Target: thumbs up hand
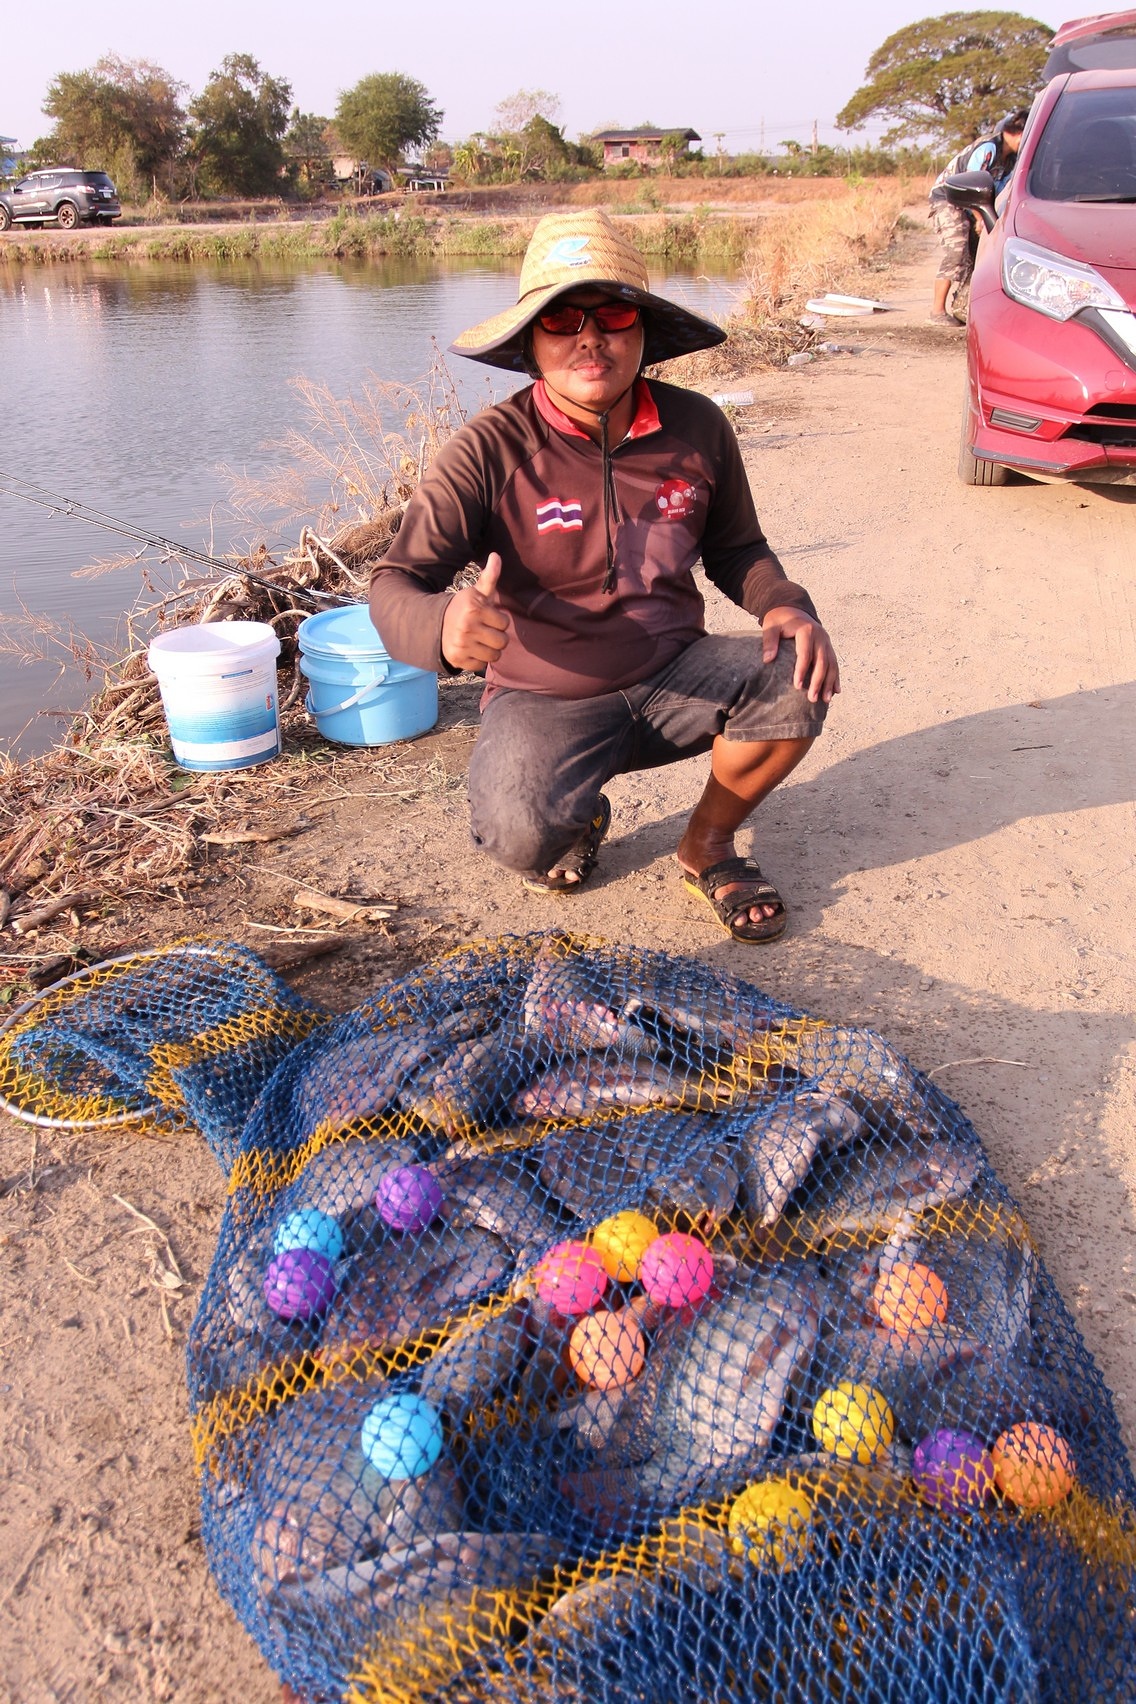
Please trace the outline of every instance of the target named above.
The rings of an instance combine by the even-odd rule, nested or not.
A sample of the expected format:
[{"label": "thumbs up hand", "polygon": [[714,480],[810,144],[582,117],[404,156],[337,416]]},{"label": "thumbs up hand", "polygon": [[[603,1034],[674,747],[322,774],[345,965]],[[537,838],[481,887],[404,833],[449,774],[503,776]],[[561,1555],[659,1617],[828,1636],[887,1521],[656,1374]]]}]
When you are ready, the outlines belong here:
[{"label": "thumbs up hand", "polygon": [[501,606],[498,585],[502,565],[500,554],[492,552],[475,584],[461,589],[451,596],[442,623],[441,646],[444,659],[452,668],[473,672],[481,672],[500,655],[507,642],[507,618]]}]

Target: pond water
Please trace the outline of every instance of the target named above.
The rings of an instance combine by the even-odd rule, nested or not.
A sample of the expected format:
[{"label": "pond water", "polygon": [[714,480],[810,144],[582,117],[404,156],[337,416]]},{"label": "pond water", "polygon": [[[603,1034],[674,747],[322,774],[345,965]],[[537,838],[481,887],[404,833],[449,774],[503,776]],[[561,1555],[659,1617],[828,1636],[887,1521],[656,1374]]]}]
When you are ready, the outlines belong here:
[{"label": "pond water", "polygon": [[[0,268],[0,505],[0,745],[23,757],[45,749],[65,725],[59,713],[82,707],[88,689],[67,634],[112,645],[145,580],[166,584],[159,550],[103,575],[84,571],[139,547],[54,506],[39,507],[11,495],[14,487],[51,505],[65,497],[138,529],[216,555],[245,546],[254,535],[232,508],[230,471],[257,480],[282,463],[278,443],[289,428],[304,430],[312,418],[294,383],[299,376],[340,396],[359,395],[369,378],[412,384],[428,372],[434,347],[516,299],[516,264],[382,262],[284,267],[171,265]],[[677,275],[653,280],[656,289],[714,318],[727,314],[740,287],[729,279]],[[514,388],[509,376],[454,358],[450,370],[471,407]],[[298,535],[296,520],[268,541],[273,551]]]}]

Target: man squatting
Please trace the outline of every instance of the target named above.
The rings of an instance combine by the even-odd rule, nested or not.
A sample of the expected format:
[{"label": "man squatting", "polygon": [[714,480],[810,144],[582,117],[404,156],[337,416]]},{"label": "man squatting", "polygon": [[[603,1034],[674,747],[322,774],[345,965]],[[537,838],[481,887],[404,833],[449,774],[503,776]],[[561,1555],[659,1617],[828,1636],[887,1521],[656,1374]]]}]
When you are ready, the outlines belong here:
[{"label": "man squatting", "polygon": [[[786,904],[754,859],[737,855],[734,836],[758,805],[797,766],[820,731],[839,682],[838,660],[806,590],[788,579],[761,530],[734,431],[719,408],[699,393],[642,377],[645,366],[725,341],[722,328],[651,292],[642,256],[601,210],[542,218],[524,255],[517,304],[458,336],[451,351],[535,381],[471,419],[446,443],[420,483],[370,587],[371,618],[392,657],[426,670],[484,674],[480,729],[468,771],[471,832],[476,846],[536,890],[562,892],[581,886],[592,872],[612,815],[603,787],[611,777],[709,752],[710,774],[676,849],[682,877],[736,941],[769,942],[787,926]],[[708,636],[693,567],[700,557],[709,580],[761,624],[760,636]],[[472,562],[481,568],[476,583],[453,590],[454,578]]]}]

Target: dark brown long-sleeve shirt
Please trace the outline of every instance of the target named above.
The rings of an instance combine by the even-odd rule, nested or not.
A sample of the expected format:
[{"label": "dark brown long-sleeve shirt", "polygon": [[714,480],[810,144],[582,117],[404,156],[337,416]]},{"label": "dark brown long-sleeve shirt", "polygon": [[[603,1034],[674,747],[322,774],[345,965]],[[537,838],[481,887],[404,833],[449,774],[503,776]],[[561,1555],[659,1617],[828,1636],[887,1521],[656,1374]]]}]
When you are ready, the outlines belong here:
[{"label": "dark brown long-sleeve shirt", "polygon": [[704,605],[691,571],[700,556],[710,581],[759,621],[770,608],[789,606],[816,613],[807,591],[787,579],[761,530],[734,432],[719,408],[700,394],[653,381],[639,381],[633,426],[610,456],[612,483],[605,511],[602,449],[554,406],[540,381],[475,417],[444,446],[408,505],[401,528],[372,580],[371,617],[392,657],[419,667],[444,671],[440,630],[450,584],[460,569],[497,551],[503,560],[498,595],[509,622],[508,643],[487,673],[487,691],[506,686],[574,699],[618,689],[652,676],[705,632]]}]

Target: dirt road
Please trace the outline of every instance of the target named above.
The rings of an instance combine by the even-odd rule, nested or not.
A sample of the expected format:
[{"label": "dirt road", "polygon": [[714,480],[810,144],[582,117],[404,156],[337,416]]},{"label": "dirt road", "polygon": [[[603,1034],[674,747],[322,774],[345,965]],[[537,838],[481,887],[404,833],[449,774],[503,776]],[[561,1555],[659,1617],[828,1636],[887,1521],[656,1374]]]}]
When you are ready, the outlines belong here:
[{"label": "dirt road", "polygon": [[[415,760],[452,779],[411,799],[375,798],[366,758],[345,773],[320,829],[202,892],[199,911],[169,918],[169,937],[208,927],[233,931],[269,901],[273,870],[331,887],[350,879],[401,901],[392,941],[304,977],[304,988],[338,1006],[352,1005],[389,965],[412,962],[460,939],[560,925],[697,956],[807,1010],[878,1027],[964,1106],[1029,1218],[1041,1248],[1115,1394],[1130,1444],[1136,1441],[1136,1035],[1132,948],[1136,913],[1136,603],[1131,574],[1136,491],[1043,487],[966,490],[954,476],[963,369],[962,337],[924,325],[934,258],[920,236],[907,263],[877,284],[896,311],[870,321],[833,322],[832,335],[860,351],[754,379],[742,438],[762,518],[791,572],[809,586],[843,656],[844,685],[823,740],[755,821],[751,844],[793,908],[790,932],[775,946],[753,950],[730,943],[678,883],[672,851],[701,778],[699,765],[621,779],[611,787],[615,824],[597,876],[584,893],[559,902],[527,894],[468,853],[458,782],[473,736],[473,689],[447,686],[439,730],[413,748]],[[4,1123],[0,1348],[4,1543],[0,1572],[0,1695],[27,1704],[49,1699],[266,1704],[279,1696],[273,1677],[208,1578],[200,1540],[182,1373],[185,1333],[206,1274],[223,1200],[223,1180],[200,1143],[108,1136],[76,1137]],[[159,1242],[115,1197],[152,1216],[167,1234],[187,1284],[172,1296],[167,1337],[150,1259]],[[746,618],[716,604],[713,626],[737,631]]]}]

